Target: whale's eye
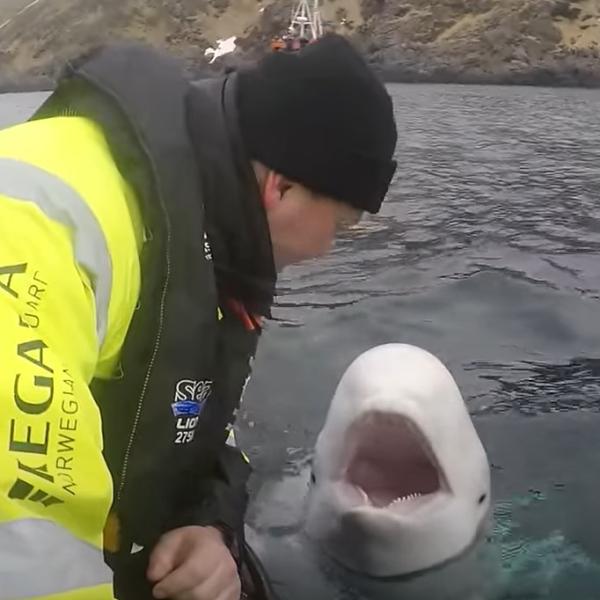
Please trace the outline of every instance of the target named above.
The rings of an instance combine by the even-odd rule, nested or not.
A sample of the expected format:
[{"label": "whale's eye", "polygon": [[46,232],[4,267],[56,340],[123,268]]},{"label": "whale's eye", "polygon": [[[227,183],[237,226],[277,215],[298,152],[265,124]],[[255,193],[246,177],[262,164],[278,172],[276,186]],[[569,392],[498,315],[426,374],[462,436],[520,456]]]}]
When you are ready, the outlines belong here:
[{"label": "whale's eye", "polygon": [[479,497],[478,504],[480,504],[480,505],[486,500],[487,496],[488,495],[484,493]]},{"label": "whale's eye", "polygon": [[316,482],[316,478],[313,471],[312,473],[311,471],[311,477],[310,475],[311,483],[315,484]]}]

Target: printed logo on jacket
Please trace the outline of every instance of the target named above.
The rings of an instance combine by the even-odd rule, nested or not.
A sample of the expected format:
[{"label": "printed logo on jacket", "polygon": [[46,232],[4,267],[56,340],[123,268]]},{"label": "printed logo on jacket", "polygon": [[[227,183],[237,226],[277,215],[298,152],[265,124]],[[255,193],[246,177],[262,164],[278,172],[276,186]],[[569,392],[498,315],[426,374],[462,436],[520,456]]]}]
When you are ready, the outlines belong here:
[{"label": "printed logo on jacket", "polygon": [[186,444],[191,442],[194,438],[195,430],[199,420],[199,416],[212,390],[212,380],[198,380],[185,379],[180,381],[176,384],[174,401],[171,405],[173,414],[176,419],[176,430],[175,444]]},{"label": "printed logo on jacket", "polygon": [[81,402],[86,392],[77,385],[78,381],[60,360],[52,343],[43,333],[48,317],[45,307],[51,286],[44,274],[25,263],[0,266],[0,299],[15,307],[15,321],[13,327],[7,322],[3,343],[13,343],[6,367],[12,378],[10,383],[4,378],[1,393],[13,401],[6,406],[7,438],[2,443],[12,461],[5,463],[9,498],[34,503],[46,507],[67,502],[69,498],[77,495],[83,466],[78,453],[82,433]]}]

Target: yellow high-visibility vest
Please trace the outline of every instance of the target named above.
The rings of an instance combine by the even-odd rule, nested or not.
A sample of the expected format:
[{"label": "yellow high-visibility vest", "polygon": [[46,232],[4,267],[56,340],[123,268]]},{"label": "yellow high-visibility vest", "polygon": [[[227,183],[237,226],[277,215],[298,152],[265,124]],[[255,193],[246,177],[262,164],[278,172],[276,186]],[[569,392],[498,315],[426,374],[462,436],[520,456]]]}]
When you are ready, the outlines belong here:
[{"label": "yellow high-visibility vest", "polygon": [[115,165],[103,134],[95,124],[81,117],[58,117],[21,124],[0,132],[0,465],[0,600],[39,598],[58,600],[112,600],[111,574],[103,559],[103,530],[112,500],[111,477],[102,455],[102,432],[100,412],[88,387],[93,378],[118,376],[119,353],[134,311],[140,288],[139,248],[143,241],[143,229],[135,197]]}]

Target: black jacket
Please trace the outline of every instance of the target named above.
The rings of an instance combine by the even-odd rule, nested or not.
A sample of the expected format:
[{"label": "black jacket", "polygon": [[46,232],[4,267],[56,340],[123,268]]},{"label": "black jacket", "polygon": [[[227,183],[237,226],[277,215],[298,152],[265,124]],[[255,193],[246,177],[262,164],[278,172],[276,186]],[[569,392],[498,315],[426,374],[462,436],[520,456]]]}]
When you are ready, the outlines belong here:
[{"label": "black jacket", "polygon": [[120,544],[117,552],[107,552],[107,560],[115,572],[115,595],[121,600],[152,598],[145,574],[149,554],[161,534],[181,525],[221,525],[240,564],[243,558],[243,519],[247,501],[246,482],[251,470],[240,451],[224,443],[236,413],[261,329],[255,315],[268,316],[276,279],[268,229],[253,172],[242,148],[237,126],[235,75],[191,83],[183,77],[178,63],[140,45],[121,45],[97,50],[68,67],[57,88],[33,118],[66,114],[86,116],[101,124],[117,166],[136,191],[149,240],[142,251],[142,293],[122,351],[123,378],[93,382],[92,390],[102,412],[106,459],[116,485],[113,512],[120,525]]}]

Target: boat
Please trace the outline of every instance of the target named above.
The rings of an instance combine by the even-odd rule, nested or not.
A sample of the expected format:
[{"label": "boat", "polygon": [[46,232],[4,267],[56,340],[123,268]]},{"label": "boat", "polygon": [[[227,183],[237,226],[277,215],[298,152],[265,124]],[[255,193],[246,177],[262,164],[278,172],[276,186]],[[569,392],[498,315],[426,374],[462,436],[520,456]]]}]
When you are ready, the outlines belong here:
[{"label": "boat", "polygon": [[319,4],[319,0],[313,0],[313,5],[309,4],[309,0],[298,0],[297,4],[293,8],[289,26],[286,33],[276,37],[271,40],[271,50],[274,52],[292,52],[299,51],[308,44],[313,43],[323,35],[323,29]]}]

